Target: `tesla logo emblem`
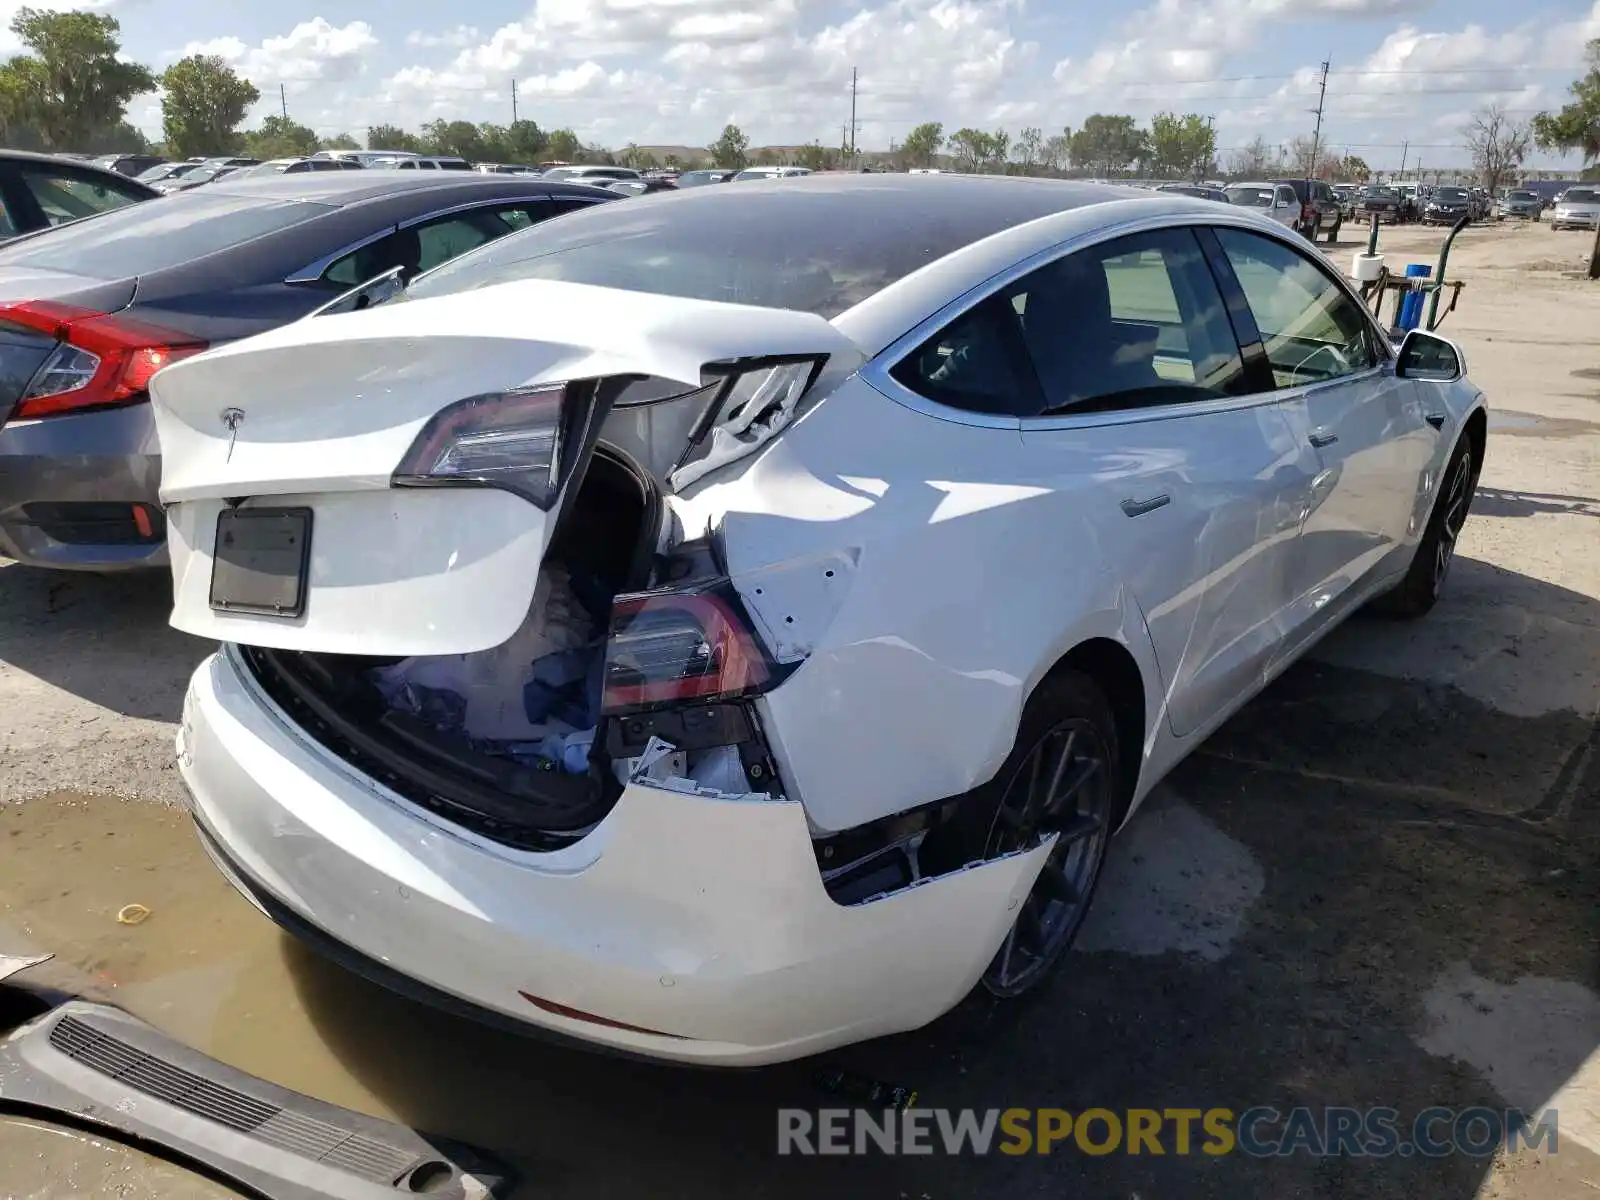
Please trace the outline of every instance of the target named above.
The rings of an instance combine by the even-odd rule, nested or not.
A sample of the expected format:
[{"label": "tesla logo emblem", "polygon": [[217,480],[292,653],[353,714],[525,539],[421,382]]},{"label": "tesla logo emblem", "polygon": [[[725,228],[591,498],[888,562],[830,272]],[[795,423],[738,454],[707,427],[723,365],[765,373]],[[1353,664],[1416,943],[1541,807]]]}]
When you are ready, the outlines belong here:
[{"label": "tesla logo emblem", "polygon": [[231,407],[224,410],[221,414],[222,422],[229,434],[229,440],[227,454],[225,461],[230,461],[237,434],[237,429],[244,419],[245,413],[240,409]]}]

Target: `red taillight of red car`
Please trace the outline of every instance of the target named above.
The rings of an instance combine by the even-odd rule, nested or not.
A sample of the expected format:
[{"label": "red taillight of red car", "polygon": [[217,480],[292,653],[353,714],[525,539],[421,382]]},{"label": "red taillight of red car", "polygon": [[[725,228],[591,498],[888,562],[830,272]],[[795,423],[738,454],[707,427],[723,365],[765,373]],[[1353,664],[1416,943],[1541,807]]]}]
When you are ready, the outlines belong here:
[{"label": "red taillight of red car", "polygon": [[143,401],[151,378],[167,364],[207,349],[206,343],[187,335],[131,318],[49,301],[0,304],[0,320],[53,336],[60,342],[36,373],[12,412],[12,419],[36,418],[83,410],[118,406]]},{"label": "red taillight of red car", "polygon": [[691,589],[658,591],[618,597],[614,605],[605,662],[603,711],[611,713],[670,703],[734,697],[762,692],[777,682],[782,670],[770,660],[755,635],[732,587],[724,580]]}]

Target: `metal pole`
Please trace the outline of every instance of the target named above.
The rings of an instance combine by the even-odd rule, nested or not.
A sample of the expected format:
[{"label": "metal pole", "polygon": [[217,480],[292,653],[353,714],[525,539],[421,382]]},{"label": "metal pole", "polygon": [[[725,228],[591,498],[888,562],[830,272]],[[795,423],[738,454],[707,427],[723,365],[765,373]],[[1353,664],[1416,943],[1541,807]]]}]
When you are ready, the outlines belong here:
[{"label": "metal pole", "polygon": [[[1403,141],[1402,158],[1398,179],[1403,182],[1405,167],[1408,155],[1409,141]],[[1419,161],[1419,170],[1420,168],[1420,159]]]},{"label": "metal pole", "polygon": [[856,156],[857,116],[857,69],[852,67],[852,76],[851,105],[849,140],[849,154],[852,165]]},{"label": "metal pole", "polygon": [[1320,133],[1322,125],[1328,74],[1332,59],[1322,61],[1319,97],[1319,102],[1315,112],[1316,117],[1310,162],[1306,176],[1308,180],[1315,177],[1320,149]]},{"label": "metal pole", "polygon": [[280,99],[282,115],[284,120],[288,121],[288,115],[286,101],[286,93],[284,85],[280,82]]},{"label": "metal pole", "polygon": [[517,82],[514,76],[511,81],[511,93],[512,121],[513,125],[517,122],[518,118]]}]

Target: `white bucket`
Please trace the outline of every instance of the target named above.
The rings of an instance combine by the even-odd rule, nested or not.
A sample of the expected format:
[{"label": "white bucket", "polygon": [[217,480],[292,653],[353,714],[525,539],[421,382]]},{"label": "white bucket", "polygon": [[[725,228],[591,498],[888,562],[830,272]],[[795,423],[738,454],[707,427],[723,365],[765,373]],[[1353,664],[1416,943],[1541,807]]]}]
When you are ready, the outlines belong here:
[{"label": "white bucket", "polygon": [[1357,253],[1353,258],[1350,276],[1356,283],[1369,283],[1378,279],[1383,269],[1385,261],[1383,254],[1376,254]]}]

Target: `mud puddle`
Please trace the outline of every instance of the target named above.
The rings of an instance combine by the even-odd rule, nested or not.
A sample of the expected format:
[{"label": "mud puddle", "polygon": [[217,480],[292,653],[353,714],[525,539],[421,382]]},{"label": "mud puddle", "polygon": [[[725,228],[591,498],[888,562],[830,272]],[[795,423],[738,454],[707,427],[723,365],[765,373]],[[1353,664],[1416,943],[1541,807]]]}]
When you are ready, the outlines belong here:
[{"label": "mud puddle", "polygon": [[69,1197],[114,1197],[118,1200],[227,1200],[236,1194],[191,1172],[127,1146],[71,1130],[23,1119],[0,1116],[0,1186],[8,1200],[65,1200]]}]

